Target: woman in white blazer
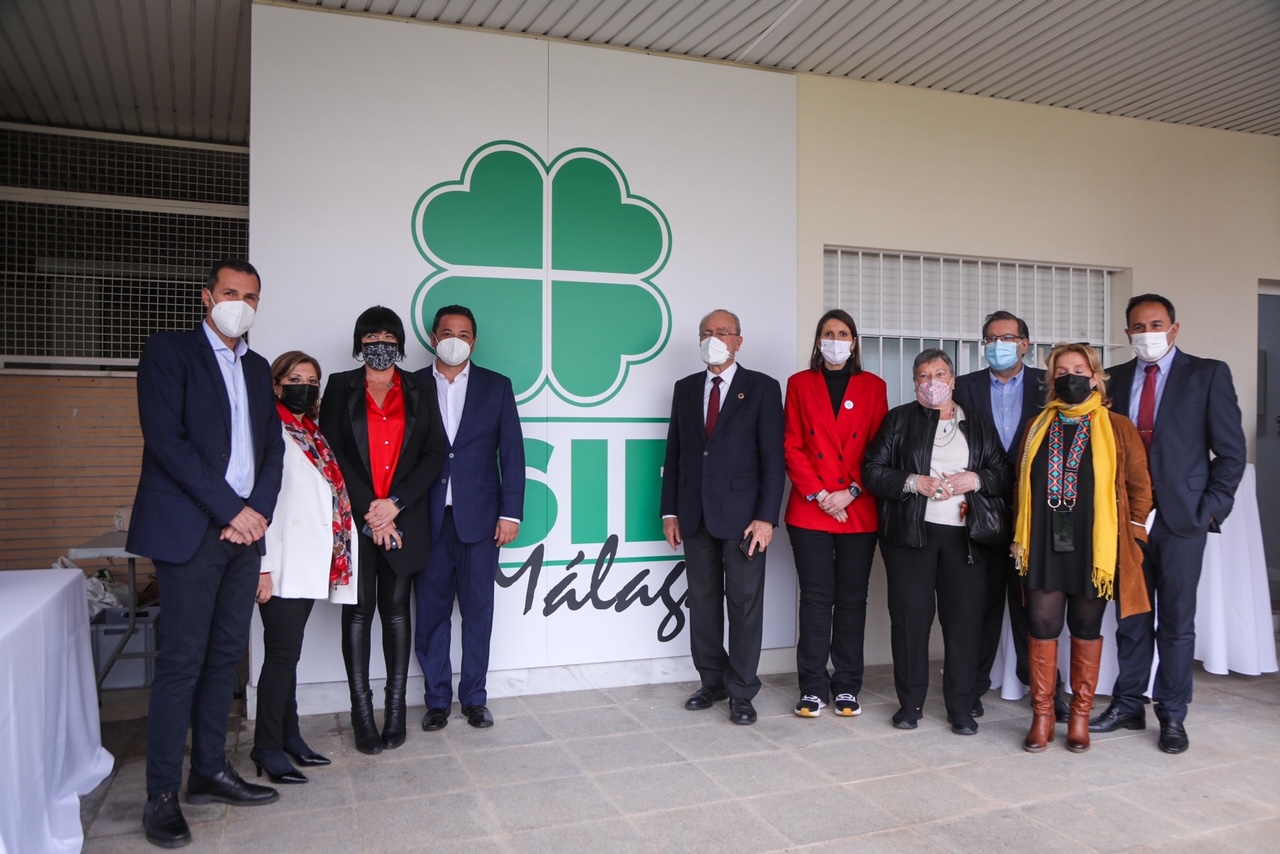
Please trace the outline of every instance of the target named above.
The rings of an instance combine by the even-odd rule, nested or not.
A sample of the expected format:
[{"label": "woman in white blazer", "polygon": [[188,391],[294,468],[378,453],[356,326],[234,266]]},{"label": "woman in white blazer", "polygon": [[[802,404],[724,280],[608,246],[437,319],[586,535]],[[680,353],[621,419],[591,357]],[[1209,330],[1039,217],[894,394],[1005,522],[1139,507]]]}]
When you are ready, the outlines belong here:
[{"label": "woman in white blazer", "polygon": [[265,769],[273,783],[304,783],[308,780],[288,759],[302,766],[329,765],[330,760],[312,750],[300,736],[296,698],[296,670],[302,647],[305,626],[316,599],[327,599],[338,604],[355,603],[358,537],[342,472],[316,423],[321,373],[318,361],[298,350],[281,354],[271,366],[285,446],[282,482],[272,522],[267,531],[257,600],[264,628],[264,662],[259,676],[254,746],[250,754],[260,777]]}]

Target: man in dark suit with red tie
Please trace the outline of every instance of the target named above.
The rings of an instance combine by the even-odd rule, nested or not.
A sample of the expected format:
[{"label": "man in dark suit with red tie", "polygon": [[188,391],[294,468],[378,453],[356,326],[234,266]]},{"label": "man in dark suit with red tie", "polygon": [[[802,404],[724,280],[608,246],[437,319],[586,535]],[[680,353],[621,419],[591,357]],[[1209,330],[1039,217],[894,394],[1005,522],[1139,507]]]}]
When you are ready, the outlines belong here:
[{"label": "man in dark suit with red tie", "polygon": [[1229,367],[1221,361],[1190,356],[1174,346],[1179,330],[1173,304],[1163,296],[1146,294],[1131,298],[1126,309],[1126,331],[1137,358],[1111,369],[1108,388],[1113,410],[1132,417],[1147,448],[1156,509],[1147,549],[1145,571],[1156,610],[1121,620],[1116,635],[1119,670],[1109,707],[1089,724],[1092,732],[1145,729],[1145,707],[1154,647],[1160,656],[1152,698],[1161,729],[1158,746],[1167,753],[1182,753],[1189,747],[1184,721],[1192,695],[1196,597],[1206,539],[1230,513],[1247,458],[1240,411]]},{"label": "man in dark suit with red tie", "polygon": [[225,757],[227,726],[237,667],[244,656],[259,577],[264,535],[276,503],[282,477],[284,445],[268,361],[248,348],[243,337],[252,324],[260,293],[259,275],[246,260],[226,260],[214,265],[202,294],[207,316],[194,330],[151,335],[139,360],[137,380],[139,416],[144,442],[142,465],[127,542],[128,551],[153,558],[164,613],[159,623],[159,654],[151,693],[147,735],[147,801],[142,820],[148,841],[164,848],[189,844],[192,835],[177,803],[187,731],[191,730],[190,770],[186,799],[191,804],[261,805],[279,799],[277,790],[243,781]]},{"label": "man in dark suit with red tie", "polygon": [[[702,319],[699,329],[702,357],[708,368],[678,381],[674,389],[664,468],[661,505],[664,533],[673,550],[684,544],[691,654],[703,684],[684,704],[691,710],[709,709],[717,701],[729,697],[731,721],[748,726],[758,719],[752,701],[761,684],[757,676],[762,640],[766,550],[778,520],[785,478],[784,419],[780,384],[770,376],[738,366],[734,357],[743,343],[739,318],[728,310],[715,310]],[[726,605],[729,625],[729,648],[726,653],[723,642]]]},{"label": "man in dark suit with red tie", "polygon": [[[1022,437],[1027,425],[1044,406],[1046,386],[1044,369],[1025,366],[1024,359],[1030,348],[1029,328],[1024,320],[1007,311],[997,311],[984,318],[982,340],[988,368],[957,377],[953,397],[969,417],[983,418],[993,423],[1009,458],[1011,470],[1017,469]],[[981,698],[991,687],[990,674],[998,648],[1007,601],[1015,653],[1017,678],[1024,684],[1029,684],[1028,643],[1029,624],[1023,580],[1016,570],[1008,546],[987,549],[987,594],[980,645],[977,680],[973,690],[974,702],[973,717],[981,717],[984,712]],[[1059,693],[1055,691],[1055,711],[1060,722],[1067,719],[1070,711]]]}]

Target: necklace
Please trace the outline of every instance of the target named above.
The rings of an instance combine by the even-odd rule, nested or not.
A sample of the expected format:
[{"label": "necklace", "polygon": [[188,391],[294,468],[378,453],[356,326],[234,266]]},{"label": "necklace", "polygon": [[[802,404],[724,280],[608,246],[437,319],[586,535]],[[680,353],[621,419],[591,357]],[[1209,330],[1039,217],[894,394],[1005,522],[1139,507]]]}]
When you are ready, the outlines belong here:
[{"label": "necklace", "polygon": [[[934,447],[946,447],[954,441],[957,430],[958,419],[953,412],[953,417],[947,421],[940,421],[939,426],[939,431],[935,435],[933,441]],[[940,442],[939,434],[942,438]]]}]

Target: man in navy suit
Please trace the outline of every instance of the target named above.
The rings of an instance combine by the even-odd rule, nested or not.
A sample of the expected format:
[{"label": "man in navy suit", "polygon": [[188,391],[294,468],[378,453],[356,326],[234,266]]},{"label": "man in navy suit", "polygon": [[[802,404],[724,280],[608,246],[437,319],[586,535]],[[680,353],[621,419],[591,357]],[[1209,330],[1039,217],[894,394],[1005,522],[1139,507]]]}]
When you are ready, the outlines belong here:
[{"label": "man in navy suit", "polygon": [[[748,726],[758,719],[752,701],[761,684],[757,676],[762,640],[766,551],[778,520],[785,478],[784,418],[780,385],[772,377],[738,366],[735,357],[743,341],[738,316],[723,309],[709,313],[700,323],[701,354],[708,368],[678,381],[674,389],[663,476],[661,505],[664,533],[673,550],[684,544],[691,654],[703,684],[684,704],[691,710],[709,709],[717,701],[729,697],[731,721]],[[729,650],[723,643],[726,605],[729,624]]]},{"label": "man in navy suit", "polygon": [[242,260],[224,260],[213,267],[202,295],[207,317],[194,331],[157,333],[149,338],[138,365],[138,407],[144,441],[143,460],[127,543],[128,551],[153,558],[163,610],[158,626],[160,651],[151,692],[147,740],[147,800],[143,820],[148,841],[166,848],[188,844],[192,838],[177,801],[187,729],[191,728],[191,765],[186,798],[189,803],[264,804],[278,799],[277,790],[244,782],[226,760],[227,726],[237,667],[244,655],[259,577],[263,540],[281,483],[284,448],[268,361],[248,349],[243,337],[253,323],[261,284],[255,267]]},{"label": "man in navy suit", "polygon": [[458,693],[462,711],[471,726],[484,729],[493,725],[486,690],[499,549],[517,538],[522,517],[525,488],[525,462],[522,433],[511,382],[507,377],[474,364],[471,357],[477,342],[477,325],[472,311],[462,305],[443,306],[435,315],[430,341],[437,358],[432,366],[417,372],[435,388],[449,444],[443,466],[427,496],[432,529],[430,563],[416,578],[417,617],[416,652],[425,677],[426,712],[421,725],[426,732],[445,728],[453,698],[450,650],[451,620],[456,597],[462,621],[462,666]]},{"label": "man in navy suit", "polygon": [[1160,657],[1152,694],[1161,729],[1158,746],[1169,754],[1183,753],[1189,745],[1184,721],[1192,695],[1196,595],[1207,537],[1229,514],[1247,461],[1241,414],[1229,367],[1224,362],[1190,356],[1174,346],[1179,330],[1173,304],[1162,295],[1146,294],[1131,298],[1126,309],[1126,331],[1137,358],[1111,369],[1108,389],[1114,411],[1130,415],[1146,445],[1156,509],[1147,547],[1145,569],[1155,611],[1120,620],[1116,636],[1119,671],[1108,708],[1090,723],[1091,732],[1145,729],[1145,704],[1155,646]]},{"label": "man in navy suit", "polygon": [[[1046,386],[1044,369],[1025,366],[1024,359],[1031,345],[1028,327],[1024,320],[1007,311],[996,311],[985,318],[982,331],[984,354],[989,367],[957,377],[953,397],[969,417],[982,417],[993,423],[1008,454],[1011,467],[1017,469],[1022,436],[1027,424],[1043,408]],[[1017,677],[1025,684],[1029,683],[1027,642],[1029,627],[1023,584],[1007,547],[989,548],[987,593],[980,644],[978,673],[973,692],[974,700],[973,717],[981,717],[984,711],[981,698],[991,687],[990,674],[998,647],[1007,601],[1014,643]],[[1070,709],[1055,691],[1055,710],[1060,721],[1066,721]]]}]

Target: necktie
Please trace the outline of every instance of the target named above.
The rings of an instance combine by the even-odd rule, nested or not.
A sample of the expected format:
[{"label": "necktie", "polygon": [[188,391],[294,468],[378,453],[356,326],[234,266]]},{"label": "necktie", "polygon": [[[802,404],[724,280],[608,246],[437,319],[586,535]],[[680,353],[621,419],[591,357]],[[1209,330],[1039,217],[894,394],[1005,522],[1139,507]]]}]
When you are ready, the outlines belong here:
[{"label": "necktie", "polygon": [[1149,453],[1154,433],[1154,425],[1156,409],[1156,393],[1159,368],[1157,364],[1147,364],[1145,368],[1146,373],[1141,396],[1137,424],[1138,431]]},{"label": "necktie", "polygon": [[715,427],[719,414],[721,397],[720,386],[722,382],[721,378],[717,376],[712,378],[712,389],[709,398],[706,419],[706,430],[707,438],[710,438]]}]

